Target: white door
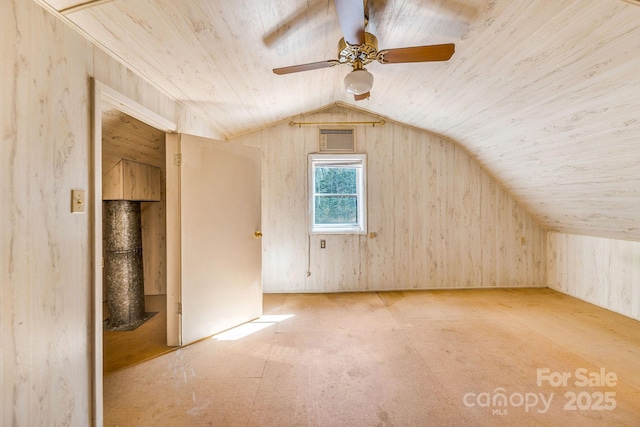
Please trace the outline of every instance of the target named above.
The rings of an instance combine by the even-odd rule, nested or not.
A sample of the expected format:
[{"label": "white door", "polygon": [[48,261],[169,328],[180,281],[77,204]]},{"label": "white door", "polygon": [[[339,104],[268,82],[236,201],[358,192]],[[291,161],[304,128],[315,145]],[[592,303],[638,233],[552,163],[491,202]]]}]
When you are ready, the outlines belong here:
[{"label": "white door", "polygon": [[262,313],[261,258],[261,240],[253,235],[260,230],[260,185],[261,162],[259,149],[185,135],[181,136],[180,206],[181,240],[182,344],[188,344],[259,317]]}]

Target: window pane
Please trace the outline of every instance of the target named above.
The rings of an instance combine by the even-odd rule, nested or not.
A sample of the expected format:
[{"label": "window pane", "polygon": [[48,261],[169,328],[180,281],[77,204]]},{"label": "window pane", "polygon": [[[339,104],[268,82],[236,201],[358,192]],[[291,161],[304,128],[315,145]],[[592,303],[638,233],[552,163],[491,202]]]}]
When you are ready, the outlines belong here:
[{"label": "window pane", "polygon": [[356,194],[356,186],[357,172],[355,168],[325,167],[315,167],[315,192],[319,194]]},{"label": "window pane", "polygon": [[366,234],[366,194],[365,190],[366,168],[366,154],[310,154],[308,158],[309,197],[311,216],[310,232],[314,234]]},{"label": "window pane", "polygon": [[315,224],[357,224],[357,196],[317,196],[315,200]]}]

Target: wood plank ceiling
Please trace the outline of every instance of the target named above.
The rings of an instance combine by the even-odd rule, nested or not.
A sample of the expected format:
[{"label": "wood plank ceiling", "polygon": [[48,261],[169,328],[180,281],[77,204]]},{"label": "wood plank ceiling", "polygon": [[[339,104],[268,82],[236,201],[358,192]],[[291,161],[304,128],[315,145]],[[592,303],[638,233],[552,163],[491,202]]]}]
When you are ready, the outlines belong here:
[{"label": "wood plank ceiling", "polygon": [[454,42],[457,50],[452,59],[445,63],[382,65],[374,62],[367,67],[376,77],[370,100],[357,102],[344,91],[342,80],[350,68],[343,66],[283,76],[273,75],[271,68],[336,58],[336,43],[342,36],[332,0],[275,0],[253,1],[195,0],[99,0],[74,9],[80,0],[37,0],[60,12],[93,41],[230,138],[278,121],[339,102],[451,138],[461,144],[550,230],[640,241],[640,9],[631,2],[604,0],[511,1],[507,0],[369,0],[370,20],[368,30],[377,36],[381,48],[388,48]]}]

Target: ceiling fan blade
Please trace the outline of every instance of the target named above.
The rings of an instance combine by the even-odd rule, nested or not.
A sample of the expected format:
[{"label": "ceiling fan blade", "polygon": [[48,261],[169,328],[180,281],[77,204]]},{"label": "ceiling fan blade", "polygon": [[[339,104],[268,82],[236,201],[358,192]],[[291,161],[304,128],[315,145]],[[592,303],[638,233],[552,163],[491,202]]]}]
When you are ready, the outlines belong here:
[{"label": "ceiling fan blade", "polygon": [[370,96],[370,92],[366,92],[366,93],[359,95],[354,95],[354,100],[357,101],[368,99]]},{"label": "ceiling fan blade", "polygon": [[446,61],[450,59],[455,50],[455,44],[442,44],[440,45],[436,45],[422,46],[382,50],[378,52],[377,59],[381,64],[394,63],[422,62],[441,61]]},{"label": "ceiling fan blade", "polygon": [[278,75],[282,75],[287,74],[299,72],[319,69],[331,67],[340,63],[336,60],[327,60],[323,61],[311,63],[292,66],[284,67],[273,69],[273,72]]},{"label": "ceiling fan blade", "polygon": [[360,45],[364,43],[364,34],[365,30],[364,17],[364,0],[335,0],[335,4],[342,31],[345,41],[352,45]]}]

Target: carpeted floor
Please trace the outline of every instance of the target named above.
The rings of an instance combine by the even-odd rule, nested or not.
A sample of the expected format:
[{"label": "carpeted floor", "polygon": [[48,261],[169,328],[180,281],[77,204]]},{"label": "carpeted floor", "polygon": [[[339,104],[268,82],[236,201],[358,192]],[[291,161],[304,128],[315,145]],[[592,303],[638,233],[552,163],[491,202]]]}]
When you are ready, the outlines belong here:
[{"label": "carpeted floor", "polygon": [[264,312],[270,316],[250,326],[255,332],[242,338],[209,339],[105,376],[105,426],[117,426],[473,426],[578,425],[582,426],[637,425],[640,412],[640,322],[613,313],[547,289],[524,289],[516,290],[461,290],[342,294],[306,294],[264,295]]}]

